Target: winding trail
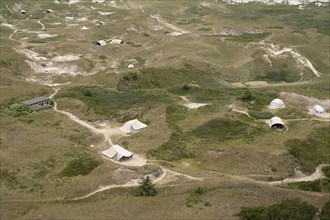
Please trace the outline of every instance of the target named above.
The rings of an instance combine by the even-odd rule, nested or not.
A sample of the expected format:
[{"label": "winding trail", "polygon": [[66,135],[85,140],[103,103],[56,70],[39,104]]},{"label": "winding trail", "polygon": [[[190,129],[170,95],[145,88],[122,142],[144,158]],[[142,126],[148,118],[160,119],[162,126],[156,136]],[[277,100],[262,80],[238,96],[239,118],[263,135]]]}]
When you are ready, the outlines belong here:
[{"label": "winding trail", "polygon": [[[105,140],[108,144],[112,146],[113,144],[110,137],[111,132],[111,128],[105,124],[98,124],[103,128],[97,128],[85,121],[80,119],[76,116],[69,112],[64,111],[57,108],[57,104],[58,103],[54,102],[54,110],[57,112],[67,115],[70,119],[71,120],[87,128],[96,134],[100,134],[104,136]],[[53,98],[57,93],[60,89],[61,88],[55,88],[54,91],[54,93],[49,96],[49,98]]]},{"label": "winding trail", "polygon": [[167,22],[162,18],[161,19],[160,15],[150,15],[150,17],[155,19],[161,24],[168,28],[181,33],[184,34],[190,33],[190,32],[185,30],[181,28],[171,24]]},{"label": "winding trail", "polygon": [[39,21],[41,20],[36,21],[42,26],[41,30],[44,30],[45,28],[44,24],[41,22]]},{"label": "winding trail", "polygon": [[315,172],[310,175],[301,177],[293,178],[287,178],[280,181],[264,182],[259,182],[262,183],[272,185],[280,185],[288,183],[306,182],[310,181],[314,181],[320,179],[325,178],[325,176],[323,172],[322,173],[322,168],[328,166],[330,166],[330,164],[321,164],[316,168]]},{"label": "winding trail", "polygon": [[14,14],[14,12],[9,8],[7,4],[6,3],[6,8],[11,12],[9,13]]},{"label": "winding trail", "polygon": [[[135,187],[138,186],[141,180],[139,179],[132,179],[132,180],[124,184],[113,184],[105,186],[100,186],[99,189],[96,190],[84,196],[79,197],[72,199],[75,200],[79,200],[90,197],[91,196],[97,193],[105,191],[110,189],[117,188]],[[167,181],[161,183],[161,181],[166,179],[166,178],[170,173],[170,175],[179,176],[183,176],[189,179],[189,180],[204,181],[204,179],[202,178],[193,177],[188,175],[179,173],[174,171],[169,170],[161,167],[162,171],[163,171],[161,175],[159,177],[155,178],[151,178],[153,182],[153,183],[162,185],[167,183]]]},{"label": "winding trail", "polygon": [[285,48],[287,47],[282,48],[278,45],[275,43],[268,43],[264,41],[261,41],[260,44],[262,45],[272,47],[267,49],[267,51],[271,53],[271,55],[275,56],[275,57],[280,55],[284,53],[290,53],[295,60],[302,65],[308,68],[312,71],[315,76],[320,77],[321,75],[321,73],[316,70],[313,65],[308,59],[292,49],[293,48]]}]

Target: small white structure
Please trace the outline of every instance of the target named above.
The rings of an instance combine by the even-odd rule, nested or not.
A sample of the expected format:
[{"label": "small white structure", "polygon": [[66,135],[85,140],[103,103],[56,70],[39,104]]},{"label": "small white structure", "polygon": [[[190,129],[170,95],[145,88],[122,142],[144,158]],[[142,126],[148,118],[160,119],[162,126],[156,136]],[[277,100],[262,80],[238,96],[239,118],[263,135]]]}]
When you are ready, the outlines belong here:
[{"label": "small white structure", "polygon": [[128,67],[129,68],[134,68],[134,65],[133,64],[129,64]]},{"label": "small white structure", "polygon": [[118,161],[126,160],[132,158],[133,154],[133,153],[129,151],[118,145],[113,145],[112,147],[106,150],[101,152],[103,155],[111,159]]},{"label": "small white structure", "polygon": [[283,100],[277,98],[272,101],[271,102],[269,106],[270,109],[274,109],[283,108],[285,107]]},{"label": "small white structure", "polygon": [[127,121],[121,128],[120,126],[120,130],[127,133],[133,133],[138,131],[139,130],[147,127],[147,125],[141,122],[137,119],[135,119],[133,120]]},{"label": "small white structure", "polygon": [[107,44],[104,40],[100,40],[96,42],[96,45],[103,46],[105,46]]},{"label": "small white structure", "polygon": [[90,28],[88,28],[85,26],[84,26],[79,30],[88,30]]},{"label": "small white structure", "polygon": [[25,10],[21,10],[20,13],[22,15],[26,14],[27,12]]},{"label": "small white structure", "polygon": [[124,42],[122,40],[118,39],[114,39],[110,41],[110,44],[121,44]]},{"label": "small white structure", "polygon": [[319,105],[315,105],[313,109],[313,111],[314,115],[319,116],[323,115],[325,112],[323,108]]},{"label": "small white structure", "polygon": [[52,9],[48,9],[44,12],[47,13],[52,13],[53,12]]},{"label": "small white structure", "polygon": [[280,118],[275,116],[276,117],[273,117],[269,120],[266,121],[267,125],[271,128],[277,129],[281,129],[285,130],[288,128],[285,125],[284,121]]}]

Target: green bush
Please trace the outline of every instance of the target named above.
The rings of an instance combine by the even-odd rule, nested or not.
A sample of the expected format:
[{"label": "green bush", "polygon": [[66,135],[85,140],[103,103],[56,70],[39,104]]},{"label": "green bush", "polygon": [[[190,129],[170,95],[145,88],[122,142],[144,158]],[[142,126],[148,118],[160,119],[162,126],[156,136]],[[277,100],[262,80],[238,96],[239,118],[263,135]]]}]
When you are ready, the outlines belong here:
[{"label": "green bush", "polygon": [[76,176],[81,175],[85,176],[91,173],[94,169],[100,165],[100,162],[95,160],[92,158],[85,156],[78,158],[71,161],[68,164],[62,171],[60,174],[60,176],[65,177],[72,177]]},{"label": "green bush", "polygon": [[330,220],[330,200],[326,202],[321,211],[320,218],[320,220]]},{"label": "green bush", "polygon": [[242,207],[240,212],[238,214],[241,220],[266,220],[268,215],[268,208],[266,207]]},{"label": "green bush", "polygon": [[252,117],[259,119],[269,119],[273,117],[274,115],[274,114],[270,112],[266,112],[250,110],[249,112],[248,110],[248,114]]},{"label": "green bush", "polygon": [[300,190],[309,191],[320,192],[322,191],[322,187],[321,182],[320,180],[314,180],[316,181],[304,182],[294,183],[290,183],[287,185],[291,188],[299,189]]},{"label": "green bush", "polygon": [[203,187],[199,186],[195,191],[196,194],[202,194],[206,191],[205,190]]},{"label": "green bush", "polygon": [[10,105],[8,109],[5,111],[10,115],[11,115],[15,117],[23,115],[26,115],[34,117],[38,115],[37,112],[36,112],[31,108],[22,104],[15,103],[15,104]]},{"label": "green bush", "polygon": [[266,207],[261,206],[259,207],[242,207],[240,212],[237,214],[241,220],[263,220],[276,219],[280,220],[284,219],[299,220],[312,220],[318,210],[319,209],[305,202],[298,198],[295,199],[288,199],[276,204]]}]

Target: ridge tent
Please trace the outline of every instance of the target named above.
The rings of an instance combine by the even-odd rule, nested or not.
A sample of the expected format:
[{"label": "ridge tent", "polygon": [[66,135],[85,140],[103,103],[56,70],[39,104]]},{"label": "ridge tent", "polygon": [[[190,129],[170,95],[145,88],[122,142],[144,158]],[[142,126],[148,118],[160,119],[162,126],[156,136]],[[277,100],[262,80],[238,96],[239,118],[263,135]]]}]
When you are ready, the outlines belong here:
[{"label": "ridge tent", "polygon": [[119,161],[130,159],[133,155],[133,153],[125,149],[118,145],[113,145],[112,147],[106,150],[101,152],[103,155],[109,158],[114,160]]},{"label": "ridge tent", "polygon": [[133,120],[127,121],[120,129],[120,130],[125,132],[128,133],[133,133],[138,131],[139,130],[147,127],[147,125],[141,122],[137,119],[135,119]]}]

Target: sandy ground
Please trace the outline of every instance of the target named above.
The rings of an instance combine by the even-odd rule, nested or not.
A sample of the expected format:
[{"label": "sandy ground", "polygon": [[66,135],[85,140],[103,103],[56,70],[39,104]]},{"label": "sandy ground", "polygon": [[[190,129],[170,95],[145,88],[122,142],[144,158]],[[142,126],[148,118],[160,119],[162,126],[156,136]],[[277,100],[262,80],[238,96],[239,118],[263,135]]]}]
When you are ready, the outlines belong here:
[{"label": "sandy ground", "polygon": [[150,17],[155,19],[161,24],[165,26],[170,29],[175,30],[173,31],[179,32],[183,34],[190,33],[190,32],[176,26],[166,22],[164,19],[162,19],[160,15],[150,15]]},{"label": "sandy ground", "polygon": [[51,34],[53,35],[49,34],[44,34],[40,33],[42,34],[38,34],[38,38],[43,39],[55,37],[60,36],[57,34]]},{"label": "sandy ground", "polygon": [[[151,176],[150,177],[154,184],[163,185],[177,180],[179,175],[179,177],[183,177],[187,179],[187,181],[202,181],[205,179],[201,178],[193,177],[188,175],[182,174],[177,172],[162,168],[162,173],[159,177]],[[96,190],[84,196],[74,198],[74,200],[78,200],[82,199],[87,198],[97,193],[114,188],[125,187],[134,187],[138,186],[141,179],[133,179],[128,182],[124,184],[114,184],[106,186],[101,186]]]},{"label": "sandy ground", "polygon": [[267,50],[272,56],[279,56],[284,53],[290,53],[292,56],[296,61],[296,62],[305,67],[310,69],[313,73],[315,76],[320,77],[321,73],[317,71],[309,60],[300,54],[295,51],[291,48],[282,47],[279,45],[273,42],[261,41],[260,44],[261,45],[268,47]]},{"label": "sandy ground", "polygon": [[[116,128],[111,127],[105,123],[95,123],[94,122],[95,126],[81,119],[69,112],[64,111],[57,108],[57,104],[58,103],[54,102],[54,110],[57,112],[67,115],[69,119],[85,127],[95,134],[99,134],[103,135],[106,143],[110,146],[114,145],[111,139],[111,135],[124,135],[124,133],[120,131],[120,129],[116,127]],[[143,166],[147,164],[147,160],[138,155],[134,154],[132,158],[128,160],[120,162],[104,157],[115,163],[127,166]],[[60,89],[61,88],[55,88],[55,89],[54,93],[49,98],[53,98],[57,93]]]},{"label": "sandy ground", "polygon": [[187,103],[182,104],[185,106],[190,109],[196,109],[207,105],[209,104],[203,103],[196,103],[192,102],[184,96],[179,96]]},{"label": "sandy ground", "polygon": [[[280,95],[281,98],[287,102],[288,102],[294,105],[306,106],[306,107],[309,111],[310,114],[314,115],[313,111],[313,107],[316,105],[319,105],[323,107],[324,109],[325,110],[330,109],[330,99],[325,100],[321,100],[313,97],[310,97],[294,93],[281,92]],[[315,115],[321,118],[329,119],[330,118],[330,114],[328,113],[327,113],[320,115]]]}]

